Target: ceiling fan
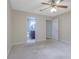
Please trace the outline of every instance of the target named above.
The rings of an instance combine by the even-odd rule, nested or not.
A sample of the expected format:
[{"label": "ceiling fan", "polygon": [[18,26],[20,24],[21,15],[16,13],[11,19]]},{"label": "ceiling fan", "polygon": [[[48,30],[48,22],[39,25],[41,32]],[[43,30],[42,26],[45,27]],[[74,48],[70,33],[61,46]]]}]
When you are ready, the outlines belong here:
[{"label": "ceiling fan", "polygon": [[51,7],[53,8],[52,11],[56,11],[55,7],[60,8],[67,8],[69,6],[59,4],[63,1],[65,0],[49,0],[49,2],[48,3],[42,2],[41,4],[50,6],[46,8],[39,10],[41,11],[45,10]]}]

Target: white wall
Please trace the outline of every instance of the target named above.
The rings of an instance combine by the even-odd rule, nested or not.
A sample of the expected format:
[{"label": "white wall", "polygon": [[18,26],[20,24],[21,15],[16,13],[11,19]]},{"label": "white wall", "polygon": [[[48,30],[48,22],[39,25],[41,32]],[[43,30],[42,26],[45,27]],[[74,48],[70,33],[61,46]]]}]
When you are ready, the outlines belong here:
[{"label": "white wall", "polygon": [[7,56],[9,53],[12,45],[11,42],[12,36],[11,38],[12,31],[11,26],[12,28],[11,23],[11,9],[9,3],[9,2],[8,0],[7,7]]},{"label": "white wall", "polygon": [[26,30],[25,27],[26,22],[25,18],[26,18],[24,13],[16,11],[13,11],[12,9],[12,44],[17,44],[25,41],[25,33],[26,35],[25,30]]},{"label": "white wall", "polygon": [[46,24],[45,19],[47,19],[43,16],[39,17],[37,17],[36,24],[36,40],[39,41],[46,40]]},{"label": "white wall", "polygon": [[71,14],[72,13],[68,12],[63,14],[59,16],[58,15],[59,27],[59,40],[66,42],[68,42],[68,44],[71,40]]},{"label": "white wall", "polygon": [[12,37],[13,35],[12,44],[16,44],[26,42],[27,38],[26,40],[26,36],[27,26],[26,28],[27,24],[26,17],[31,16],[37,17],[36,18],[36,40],[39,41],[47,39],[46,38],[46,16],[39,15],[26,12],[19,11],[15,10],[13,10],[12,13],[12,22],[13,26],[12,27],[13,33]]}]

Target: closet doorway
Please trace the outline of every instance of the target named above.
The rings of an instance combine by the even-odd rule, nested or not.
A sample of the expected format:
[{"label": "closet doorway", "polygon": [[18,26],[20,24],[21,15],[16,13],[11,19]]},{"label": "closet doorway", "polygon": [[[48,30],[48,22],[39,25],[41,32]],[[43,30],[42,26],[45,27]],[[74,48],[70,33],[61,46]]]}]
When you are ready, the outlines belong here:
[{"label": "closet doorway", "polygon": [[46,20],[46,39],[58,40],[58,19],[53,19],[51,20]]}]

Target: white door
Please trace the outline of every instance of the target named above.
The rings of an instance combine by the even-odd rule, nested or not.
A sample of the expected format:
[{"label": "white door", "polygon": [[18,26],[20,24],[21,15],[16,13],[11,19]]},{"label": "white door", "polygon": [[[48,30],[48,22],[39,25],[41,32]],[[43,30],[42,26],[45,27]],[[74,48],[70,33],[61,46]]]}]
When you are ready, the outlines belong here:
[{"label": "white door", "polygon": [[52,34],[53,34],[52,38],[56,40],[58,40],[58,19],[53,19],[52,26]]}]

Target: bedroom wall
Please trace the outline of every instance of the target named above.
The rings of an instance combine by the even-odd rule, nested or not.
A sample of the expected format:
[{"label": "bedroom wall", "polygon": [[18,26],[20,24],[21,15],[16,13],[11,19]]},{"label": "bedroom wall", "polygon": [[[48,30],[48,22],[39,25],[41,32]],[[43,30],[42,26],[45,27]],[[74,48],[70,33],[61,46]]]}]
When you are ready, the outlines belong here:
[{"label": "bedroom wall", "polygon": [[9,2],[8,0],[7,5],[7,57],[11,49],[12,45],[11,42],[12,38],[11,34],[12,36],[12,27],[11,23],[12,25],[11,14],[11,8]]},{"label": "bedroom wall", "polygon": [[25,23],[26,23],[24,14],[21,12],[16,11],[12,10],[12,31],[13,29],[12,36],[12,42],[13,46],[15,44],[21,43],[25,41],[25,30],[24,26],[25,28]]},{"label": "bedroom wall", "polygon": [[39,41],[47,39],[46,38],[46,16],[35,14],[30,13],[26,12],[19,11],[15,10],[12,10],[12,18],[13,22],[12,20],[13,24],[12,29],[13,29],[13,33],[12,37],[13,35],[12,44],[17,44],[25,42],[23,43],[25,43],[27,39],[26,40],[26,35],[27,27],[26,29],[27,23],[26,19],[28,16],[32,16],[36,17],[36,40]]},{"label": "bedroom wall", "polygon": [[71,12],[66,12],[68,13],[65,13],[61,15],[57,16],[59,23],[59,40],[69,43],[70,43],[71,39]]},{"label": "bedroom wall", "polygon": [[13,32],[12,33],[12,39],[13,37],[12,42],[13,45],[22,43],[26,43],[26,39],[27,41],[26,37],[26,33],[27,29],[26,28],[27,24],[26,17],[31,16],[37,17],[36,18],[36,29],[37,27],[36,32],[36,40],[39,41],[47,39],[46,38],[46,20],[53,20],[53,18],[57,18],[58,20],[58,26],[59,32],[58,30],[59,34],[58,37],[59,35],[58,39],[62,41],[69,42],[70,42],[71,31],[69,30],[71,30],[71,26],[69,25],[71,25],[70,12],[65,13],[56,17],[51,18],[53,17],[49,17],[41,15],[30,13],[21,11],[13,10],[12,11],[12,25],[13,23],[12,28]]}]

